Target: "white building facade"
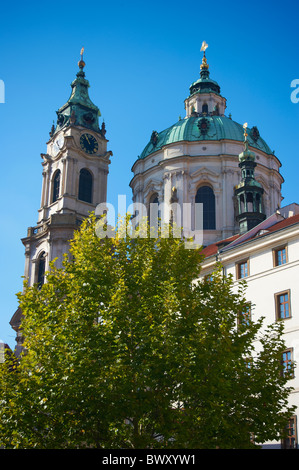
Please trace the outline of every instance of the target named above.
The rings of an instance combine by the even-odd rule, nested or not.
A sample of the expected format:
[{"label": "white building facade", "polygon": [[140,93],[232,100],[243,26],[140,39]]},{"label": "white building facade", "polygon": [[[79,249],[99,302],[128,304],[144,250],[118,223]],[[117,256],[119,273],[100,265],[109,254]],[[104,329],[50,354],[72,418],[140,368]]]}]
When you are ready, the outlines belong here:
[{"label": "white building facade", "polygon": [[[207,247],[202,251],[205,256],[203,264],[202,276],[211,274],[217,262],[222,263],[224,275],[232,275],[236,285],[241,279],[245,279],[247,284],[246,296],[252,307],[250,311],[251,319],[254,321],[261,317],[265,317],[265,326],[281,320],[284,324],[284,338],[287,350],[282,351],[282,364],[286,369],[291,362],[299,364],[299,291],[298,287],[299,273],[299,205],[294,204],[278,211],[248,232],[243,235],[220,241]],[[264,447],[284,448],[297,448],[298,442],[297,419],[298,410],[289,422],[289,438],[283,442],[267,442]],[[294,377],[289,380],[289,384],[293,389],[290,398],[290,404],[299,410],[299,370],[295,367]]]}]

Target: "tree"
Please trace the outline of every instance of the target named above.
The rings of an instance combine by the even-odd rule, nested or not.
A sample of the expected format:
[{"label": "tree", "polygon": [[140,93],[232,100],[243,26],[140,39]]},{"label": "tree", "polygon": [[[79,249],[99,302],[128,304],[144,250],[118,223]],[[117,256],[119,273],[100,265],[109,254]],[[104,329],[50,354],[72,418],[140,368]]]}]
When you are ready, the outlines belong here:
[{"label": "tree", "polygon": [[[101,221],[92,216],[84,222],[71,243],[70,258],[65,256],[63,269],[56,269],[53,262],[43,288],[26,286],[19,298],[24,317],[22,324],[25,352],[17,367],[6,360],[0,371],[0,446],[19,448],[220,448],[250,448],[269,439],[277,439],[293,410],[288,405],[289,388],[286,375],[281,373],[280,354],[285,348],[282,338],[282,322],[263,327],[263,321],[238,323],[238,318],[247,304],[245,283],[240,282],[236,292],[231,277],[223,277],[221,268],[216,268],[212,278],[200,278],[202,256],[199,249],[186,249],[183,240],[172,236],[155,238],[123,236],[129,220],[123,223],[113,237],[99,238],[96,234]],[[255,347],[257,341],[260,346],[258,352]]]}]

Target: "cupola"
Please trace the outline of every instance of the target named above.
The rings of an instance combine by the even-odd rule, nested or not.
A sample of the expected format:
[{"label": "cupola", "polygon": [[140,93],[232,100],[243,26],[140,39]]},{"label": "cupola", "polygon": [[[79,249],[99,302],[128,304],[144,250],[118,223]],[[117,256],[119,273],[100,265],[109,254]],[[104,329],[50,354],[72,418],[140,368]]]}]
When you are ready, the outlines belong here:
[{"label": "cupola", "polygon": [[206,52],[208,45],[204,40],[201,47],[203,54],[202,62],[200,68],[200,78],[191,84],[189,88],[190,93],[189,97],[185,101],[186,117],[195,116],[199,116],[216,115],[223,116],[226,108],[226,99],[220,95],[220,87],[218,83],[210,78],[209,66],[207,62]]},{"label": "cupola", "polygon": [[69,99],[63,106],[56,111],[57,115],[57,120],[56,129],[55,126],[50,134],[51,137],[61,129],[70,125],[77,125],[99,132],[100,132],[98,118],[101,114],[99,108],[95,105],[94,105],[89,96],[88,89],[90,87],[88,79],[86,81],[84,69],[85,65],[83,58],[84,47],[81,50],[81,60],[78,62],[79,70],[76,75],[76,79],[71,84],[72,91]]}]

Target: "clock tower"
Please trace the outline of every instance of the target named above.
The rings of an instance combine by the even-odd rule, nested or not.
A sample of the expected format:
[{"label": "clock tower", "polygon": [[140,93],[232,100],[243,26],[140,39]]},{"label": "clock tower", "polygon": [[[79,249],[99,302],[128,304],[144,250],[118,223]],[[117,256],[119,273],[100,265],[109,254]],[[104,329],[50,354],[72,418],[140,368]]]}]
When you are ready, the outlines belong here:
[{"label": "clock tower", "polygon": [[[83,48],[81,54],[81,59],[78,64],[79,70],[71,85],[72,91],[69,99],[57,112],[57,123],[52,126],[46,152],[42,154],[43,179],[42,183],[41,202],[38,212],[38,220],[36,226],[28,228],[26,237],[22,239],[25,249],[25,271],[24,275],[30,285],[37,284],[41,286],[45,280],[45,274],[49,267],[49,262],[57,258],[56,266],[61,268],[64,253],[68,252],[69,246],[69,240],[73,238],[74,230],[78,229],[83,219],[93,211],[99,203],[106,202],[107,190],[107,176],[112,152],[107,150],[106,132],[104,121],[99,128],[100,109],[91,102],[88,91],[89,83],[85,77],[83,55]],[[18,309],[12,318],[10,324],[17,332],[17,352],[21,345],[22,338],[20,332],[21,313]]]}]

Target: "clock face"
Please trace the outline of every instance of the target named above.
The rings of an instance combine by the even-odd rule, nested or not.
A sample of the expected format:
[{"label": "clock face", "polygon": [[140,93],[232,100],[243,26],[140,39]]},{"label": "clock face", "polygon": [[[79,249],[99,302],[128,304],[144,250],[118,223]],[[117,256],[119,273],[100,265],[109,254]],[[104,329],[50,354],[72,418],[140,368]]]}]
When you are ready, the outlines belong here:
[{"label": "clock face", "polygon": [[89,154],[93,154],[97,152],[98,148],[98,143],[94,136],[93,136],[90,134],[83,134],[80,138],[80,145],[81,147],[85,152]]},{"label": "clock face", "polygon": [[53,143],[52,149],[55,156],[56,155],[57,155],[63,146],[64,140],[63,135],[62,137],[61,135],[57,137]]}]

